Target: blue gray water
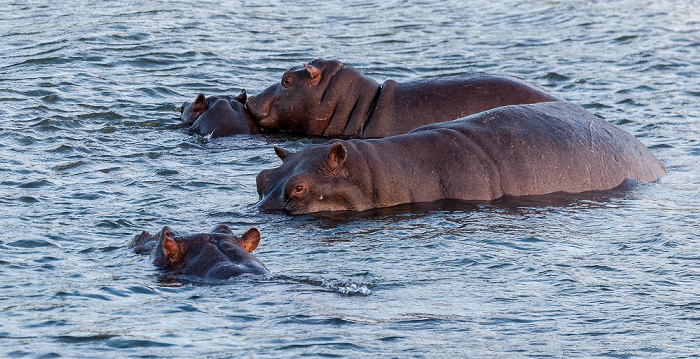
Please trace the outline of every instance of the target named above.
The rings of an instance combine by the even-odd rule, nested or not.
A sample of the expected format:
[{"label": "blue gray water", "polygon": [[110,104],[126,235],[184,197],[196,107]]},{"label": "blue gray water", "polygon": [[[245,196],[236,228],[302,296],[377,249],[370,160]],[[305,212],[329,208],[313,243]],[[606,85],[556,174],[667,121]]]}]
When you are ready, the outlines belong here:
[{"label": "blue gray water", "polygon": [[[0,3],[0,343],[0,357],[355,357],[699,357],[700,353],[700,5],[696,0],[646,1],[512,1],[411,0],[330,2],[216,1],[89,1],[8,0]],[[608,193],[470,205],[417,206],[350,217],[324,218],[257,213],[256,173],[279,164],[271,144],[295,150],[317,140],[281,135],[242,136],[210,140],[185,135],[175,119],[177,105],[199,94],[237,94],[243,87],[253,95],[278,80],[285,69],[318,57],[340,59],[380,81],[390,78],[400,81],[477,72],[510,74],[536,84],[583,106],[641,139],[668,168],[668,175],[656,183],[632,186]],[[166,224],[182,232],[207,231],[224,222],[240,233],[256,225],[264,235],[257,254],[274,275],[207,283],[169,276],[126,248],[129,240],[144,229],[155,233]]]}]

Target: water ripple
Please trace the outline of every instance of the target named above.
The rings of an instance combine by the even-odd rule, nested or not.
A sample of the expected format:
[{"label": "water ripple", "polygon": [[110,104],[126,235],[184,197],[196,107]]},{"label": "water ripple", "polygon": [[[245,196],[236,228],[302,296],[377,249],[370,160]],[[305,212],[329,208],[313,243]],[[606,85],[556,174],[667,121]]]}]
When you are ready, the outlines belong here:
[{"label": "water ripple", "polygon": [[[692,324],[698,322],[698,211],[700,126],[698,119],[697,6],[692,2],[562,2],[362,1],[338,5],[312,0],[303,6],[254,0],[235,5],[204,2],[84,2],[76,12],[75,3],[38,1],[30,3],[2,2],[0,80],[0,246],[3,250],[0,310],[0,354],[19,357],[143,356],[160,357],[297,356],[458,357],[527,356],[540,357],[688,357],[698,352]],[[278,80],[286,69],[318,57],[341,59],[380,82],[477,73],[507,73],[546,88],[636,135],[660,158],[670,173],[658,183],[630,187],[616,194],[477,205],[449,204],[390,209],[356,217],[287,217],[256,212],[255,174],[280,163],[271,147],[272,143],[296,150],[323,140],[276,134],[213,139],[192,137],[182,133],[175,107],[199,94],[257,93]],[[223,221],[240,233],[255,225],[264,235],[256,254],[274,274],[265,278],[250,277],[214,282],[162,276],[147,257],[128,252],[128,241],[143,230],[156,231],[168,224],[185,232],[209,231]]]}]

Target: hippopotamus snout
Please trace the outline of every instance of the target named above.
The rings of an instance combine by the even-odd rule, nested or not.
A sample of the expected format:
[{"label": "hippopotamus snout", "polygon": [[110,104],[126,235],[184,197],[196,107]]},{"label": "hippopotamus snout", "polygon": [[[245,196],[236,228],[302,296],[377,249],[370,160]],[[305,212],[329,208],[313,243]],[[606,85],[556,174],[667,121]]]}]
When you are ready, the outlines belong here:
[{"label": "hippopotamus snout", "polygon": [[272,86],[261,93],[255,96],[248,97],[247,101],[244,103],[247,110],[259,126],[266,128],[276,128],[278,125],[278,119],[276,113],[273,109],[273,105],[275,101],[274,93],[276,90],[276,86]]},{"label": "hippopotamus snout", "polygon": [[263,212],[276,211],[285,208],[284,187],[285,183],[282,181],[277,181],[272,170],[264,170],[259,173],[256,179],[259,197],[259,201],[256,206],[258,210]]},{"label": "hippopotamus snout", "polygon": [[259,195],[259,200],[262,200],[265,196],[271,192],[272,186],[276,184],[275,179],[274,173],[274,169],[268,169],[266,170],[262,170],[256,177],[256,181],[257,191]]},{"label": "hippopotamus snout", "polygon": [[270,212],[279,211],[284,208],[284,202],[279,196],[271,195],[266,196],[261,199],[256,206],[257,209],[262,212]]}]

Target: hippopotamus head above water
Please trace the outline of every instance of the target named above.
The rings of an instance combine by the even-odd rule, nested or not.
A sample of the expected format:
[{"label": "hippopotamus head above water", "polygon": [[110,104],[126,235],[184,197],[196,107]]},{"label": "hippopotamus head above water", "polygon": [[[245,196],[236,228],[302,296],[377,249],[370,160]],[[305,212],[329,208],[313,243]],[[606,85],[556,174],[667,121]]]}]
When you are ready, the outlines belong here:
[{"label": "hippopotamus head above water", "polygon": [[200,93],[195,100],[196,101],[191,102],[185,101],[179,108],[180,114],[180,118],[183,122],[189,126],[191,126],[207,108],[209,103],[213,98],[207,99],[203,93]]},{"label": "hippopotamus head above water", "polygon": [[247,99],[246,91],[242,90],[238,96],[214,96],[206,97],[200,93],[197,97],[194,102],[184,102],[180,109],[181,114],[180,119],[190,127],[185,131],[190,134],[194,134],[202,136],[211,136],[212,138],[228,136],[238,134],[257,134],[259,131],[258,127],[246,109],[244,105]]},{"label": "hippopotamus head above water", "polygon": [[355,138],[381,138],[405,133],[423,125],[453,120],[501,106],[562,100],[535,86],[511,77],[481,74],[446,77],[401,83],[389,79],[381,85],[356,69],[334,60],[317,59],[302,66],[294,67],[283,74],[280,82],[267,88],[259,94],[248,99],[246,106],[253,118],[261,128],[269,130],[281,130],[328,137]]},{"label": "hippopotamus head above water", "polygon": [[172,271],[176,274],[197,276],[216,279],[226,279],[247,273],[254,274],[265,274],[269,272],[260,260],[251,254],[258,246],[261,236],[258,228],[251,228],[240,237],[236,237],[227,225],[219,225],[210,233],[182,235],[174,231],[167,226],[154,236],[145,231],[133,239],[130,246],[136,253],[144,253],[150,251],[150,258],[155,266]]},{"label": "hippopotamus head above water", "polygon": [[267,129],[278,129],[315,135],[322,135],[334,108],[322,105],[330,101],[324,98],[325,89],[329,88],[332,78],[345,66],[339,61],[318,59],[311,62],[292,68],[283,74],[280,82],[267,88],[261,93],[248,99],[246,106],[260,127]]},{"label": "hippopotamus head above water", "polygon": [[220,99],[226,100],[229,102],[238,102],[244,105],[248,97],[245,89],[244,88],[238,96],[226,95],[218,95],[206,97],[203,93],[200,93],[193,102],[189,102],[185,101],[179,108],[181,120],[188,125],[192,125],[199,117],[203,113],[215,102]]},{"label": "hippopotamus head above water", "polygon": [[274,146],[275,152],[283,162],[279,167],[261,171],[256,178],[257,189],[262,201],[258,205],[259,210],[283,210],[291,214],[300,214],[327,211],[350,210],[366,210],[374,207],[362,188],[365,184],[353,183],[353,177],[364,177],[362,173],[355,173],[354,170],[362,170],[353,166],[354,160],[347,161],[347,151],[345,142],[308,146],[296,153]]}]

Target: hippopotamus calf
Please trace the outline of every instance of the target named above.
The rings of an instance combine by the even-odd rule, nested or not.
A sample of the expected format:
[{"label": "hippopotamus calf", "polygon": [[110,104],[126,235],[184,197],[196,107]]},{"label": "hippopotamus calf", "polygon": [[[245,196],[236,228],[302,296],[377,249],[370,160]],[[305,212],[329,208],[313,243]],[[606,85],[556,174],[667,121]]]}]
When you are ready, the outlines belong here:
[{"label": "hippopotamus calf", "polygon": [[248,97],[244,89],[238,96],[215,96],[205,97],[201,92],[193,103],[185,102],[180,108],[181,114],[180,119],[191,127],[185,131],[190,134],[196,134],[201,136],[222,137],[238,134],[255,134],[259,133],[259,128],[243,105]]},{"label": "hippopotamus calf", "polygon": [[165,226],[159,233],[154,236],[145,231],[133,239],[130,246],[136,253],[150,252],[150,258],[155,266],[173,271],[177,274],[197,276],[216,279],[226,279],[248,273],[261,275],[269,273],[264,264],[250,253],[258,247],[261,236],[258,228],[251,228],[240,237],[236,237],[227,225],[219,225],[210,233],[204,233],[188,235],[182,235]]},{"label": "hippopotamus calf", "polygon": [[562,100],[539,88],[512,77],[482,74],[442,78],[404,83],[388,80],[382,86],[357,70],[338,61],[318,59],[299,67],[295,67],[284,73],[280,82],[266,89],[258,95],[248,98],[246,105],[256,123],[264,129],[289,131],[328,137],[357,138],[381,138],[405,133],[424,125],[453,120],[501,106]]},{"label": "hippopotamus calf", "polygon": [[665,174],[665,169],[652,153],[632,135],[591,114],[580,106],[564,101],[500,107],[457,120],[420,127],[406,134],[380,139],[335,140],[325,144],[309,145],[296,154],[275,146],[276,154],[284,161],[280,167],[261,171],[257,177],[257,188],[262,199],[258,206],[260,210],[284,210],[291,214],[347,210],[359,211],[414,202],[431,202],[444,199],[472,201],[487,201],[506,196],[540,195],[556,192],[574,193],[615,188],[628,179],[644,182],[654,181]]}]

